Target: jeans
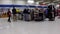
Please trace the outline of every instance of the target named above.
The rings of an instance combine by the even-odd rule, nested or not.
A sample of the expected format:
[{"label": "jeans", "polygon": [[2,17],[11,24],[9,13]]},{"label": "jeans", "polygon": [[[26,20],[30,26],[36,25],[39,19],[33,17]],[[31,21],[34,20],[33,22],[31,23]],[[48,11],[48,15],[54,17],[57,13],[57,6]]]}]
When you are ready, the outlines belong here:
[{"label": "jeans", "polygon": [[10,18],[11,16],[8,17],[8,22],[11,22]]},{"label": "jeans", "polygon": [[23,16],[23,20],[26,20],[24,21],[29,20],[29,14],[24,14]]}]

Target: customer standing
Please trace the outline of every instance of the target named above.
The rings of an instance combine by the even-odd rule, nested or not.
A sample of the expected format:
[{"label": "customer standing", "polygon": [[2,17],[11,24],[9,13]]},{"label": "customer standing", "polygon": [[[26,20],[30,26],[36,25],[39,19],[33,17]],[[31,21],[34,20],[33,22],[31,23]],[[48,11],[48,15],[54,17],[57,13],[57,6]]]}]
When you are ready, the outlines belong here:
[{"label": "customer standing", "polygon": [[8,15],[8,22],[11,22],[10,17],[11,19],[11,12],[9,8],[7,13]]},{"label": "customer standing", "polygon": [[12,12],[13,16],[13,20],[16,21],[16,9],[17,8],[13,7]]},{"label": "customer standing", "polygon": [[53,5],[49,5],[48,8],[48,15],[49,21],[54,21],[55,19],[55,9]]},{"label": "customer standing", "polygon": [[58,18],[60,18],[60,8],[59,6],[58,13]]},{"label": "customer standing", "polygon": [[31,9],[31,20],[34,20],[34,9]]},{"label": "customer standing", "polygon": [[23,16],[23,20],[28,21],[30,21],[30,10],[28,9],[24,9],[23,13],[24,15]]}]

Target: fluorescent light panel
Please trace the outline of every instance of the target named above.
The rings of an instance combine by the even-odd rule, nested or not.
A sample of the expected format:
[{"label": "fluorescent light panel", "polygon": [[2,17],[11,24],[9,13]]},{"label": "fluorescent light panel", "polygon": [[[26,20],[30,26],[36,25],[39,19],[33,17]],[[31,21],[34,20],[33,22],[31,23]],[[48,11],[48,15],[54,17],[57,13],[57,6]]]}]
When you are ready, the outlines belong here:
[{"label": "fluorescent light panel", "polygon": [[34,3],[34,0],[28,0],[27,3]]}]

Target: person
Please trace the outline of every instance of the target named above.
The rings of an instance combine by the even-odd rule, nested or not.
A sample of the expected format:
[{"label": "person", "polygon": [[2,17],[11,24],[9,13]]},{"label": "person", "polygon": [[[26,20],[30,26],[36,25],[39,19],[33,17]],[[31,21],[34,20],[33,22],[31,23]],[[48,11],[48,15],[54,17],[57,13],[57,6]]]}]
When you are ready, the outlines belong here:
[{"label": "person", "polygon": [[48,15],[49,21],[54,21],[55,19],[55,9],[53,5],[49,5],[48,8]]},{"label": "person", "polygon": [[29,17],[30,18],[29,16],[31,15],[29,15],[30,13],[29,9],[24,9],[23,13],[24,15],[23,16],[23,20],[28,21],[30,21]]},{"label": "person", "polygon": [[23,11],[23,20],[26,20],[26,14],[27,10],[26,7]]},{"label": "person", "polygon": [[48,10],[46,8],[45,13],[45,17],[48,18],[48,15],[47,17],[48,13]]},{"label": "person", "polygon": [[34,9],[31,9],[31,20],[34,20]]},{"label": "person", "polygon": [[7,13],[8,17],[8,22],[11,22],[10,17],[11,19],[11,12],[9,8]]},{"label": "person", "polygon": [[60,18],[60,6],[58,10],[57,9],[58,13],[58,18]]},{"label": "person", "polygon": [[13,20],[16,21],[16,9],[17,8],[13,7],[12,12],[13,16]]},{"label": "person", "polygon": [[18,9],[16,9],[16,14],[17,18],[16,16],[17,20],[21,18],[18,17],[21,15],[19,14],[20,10]]}]

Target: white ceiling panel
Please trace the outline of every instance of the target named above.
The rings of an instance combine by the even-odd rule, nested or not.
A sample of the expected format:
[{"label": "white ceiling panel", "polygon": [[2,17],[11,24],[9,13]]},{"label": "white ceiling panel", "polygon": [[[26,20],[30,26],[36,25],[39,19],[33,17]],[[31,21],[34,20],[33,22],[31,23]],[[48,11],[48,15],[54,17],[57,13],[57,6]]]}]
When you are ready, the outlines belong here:
[{"label": "white ceiling panel", "polygon": [[0,0],[1,3],[0,4],[12,4],[12,0]]},{"label": "white ceiling panel", "polygon": [[25,5],[27,2],[28,1],[22,0],[14,0],[14,4],[21,5]]}]

